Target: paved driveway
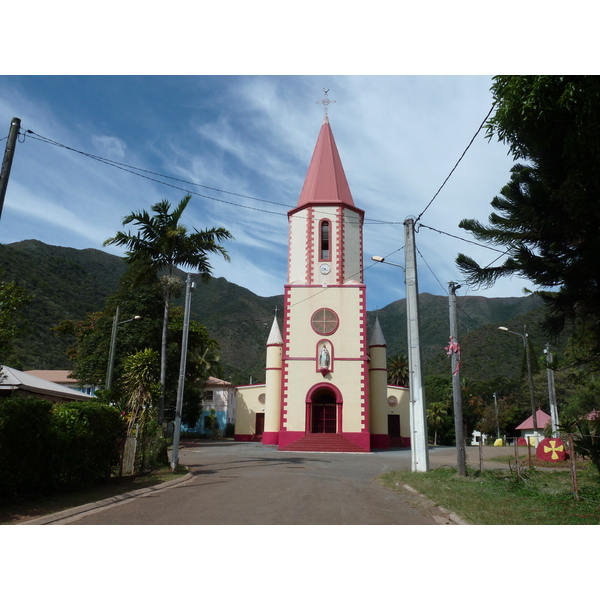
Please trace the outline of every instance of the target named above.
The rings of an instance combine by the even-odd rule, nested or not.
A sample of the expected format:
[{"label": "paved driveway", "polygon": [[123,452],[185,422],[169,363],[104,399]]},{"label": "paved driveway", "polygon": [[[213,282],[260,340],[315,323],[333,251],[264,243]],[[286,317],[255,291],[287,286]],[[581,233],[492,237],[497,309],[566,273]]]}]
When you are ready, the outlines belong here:
[{"label": "paved driveway", "polygon": [[[189,467],[191,475],[180,483],[74,515],[57,523],[66,524],[107,524],[269,525],[403,525],[455,524],[446,513],[405,490],[389,490],[374,481],[385,472],[410,468],[410,450],[404,449],[366,454],[281,452],[259,444],[218,441],[191,444],[180,451],[180,462]],[[435,448],[430,451],[432,466],[439,464],[455,464],[455,450]]]}]

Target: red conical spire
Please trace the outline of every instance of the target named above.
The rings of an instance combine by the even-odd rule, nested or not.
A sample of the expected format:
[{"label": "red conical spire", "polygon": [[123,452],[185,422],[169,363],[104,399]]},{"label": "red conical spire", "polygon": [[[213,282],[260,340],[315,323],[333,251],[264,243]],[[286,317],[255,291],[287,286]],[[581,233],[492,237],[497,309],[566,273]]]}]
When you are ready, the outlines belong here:
[{"label": "red conical spire", "polygon": [[296,208],[317,204],[342,204],[353,208],[355,207],[341,161],[329,123],[325,121],[321,128],[298,203]]}]

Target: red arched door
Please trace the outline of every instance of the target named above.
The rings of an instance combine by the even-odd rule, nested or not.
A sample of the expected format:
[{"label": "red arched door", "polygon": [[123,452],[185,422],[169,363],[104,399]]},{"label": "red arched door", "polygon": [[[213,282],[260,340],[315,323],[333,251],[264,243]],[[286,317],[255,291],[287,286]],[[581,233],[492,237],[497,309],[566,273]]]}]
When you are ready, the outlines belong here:
[{"label": "red arched door", "polygon": [[311,433],[337,433],[337,408],[335,395],[329,390],[322,390],[313,397],[311,405],[311,425],[310,429]]}]

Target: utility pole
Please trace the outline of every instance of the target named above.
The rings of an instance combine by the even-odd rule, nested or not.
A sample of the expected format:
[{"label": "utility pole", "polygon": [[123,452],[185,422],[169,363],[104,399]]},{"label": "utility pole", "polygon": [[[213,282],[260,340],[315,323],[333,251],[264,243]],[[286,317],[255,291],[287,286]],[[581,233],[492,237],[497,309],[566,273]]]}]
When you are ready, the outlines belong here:
[{"label": "utility pole", "polygon": [[416,472],[426,472],[429,468],[428,441],[426,413],[421,364],[421,351],[419,333],[418,286],[416,263],[414,231],[414,220],[410,218],[404,221],[405,235],[405,265],[408,344],[409,366],[410,416],[411,438],[411,471]]},{"label": "utility pole", "polygon": [[460,377],[459,350],[457,333],[458,329],[458,324],[456,302],[456,292],[461,286],[453,282],[449,282],[449,306],[450,328],[450,340],[449,353],[451,354],[452,368],[452,383],[456,445],[458,474],[462,476],[467,476],[466,463],[466,455],[464,434],[463,416]]},{"label": "utility pole", "polygon": [[549,402],[551,415],[552,431],[552,435],[556,437],[559,426],[558,412],[556,398],[554,375],[554,371],[552,367],[553,361],[553,356],[548,344],[546,344],[545,352],[547,360],[547,372],[548,384]]},{"label": "utility pole", "polygon": [[2,212],[10,173],[19,130],[21,121],[17,118],[13,118],[10,127],[4,156],[0,172],[0,219]]},{"label": "utility pole", "polygon": [[527,362],[528,376],[530,395],[532,414],[533,428],[535,432],[536,440],[537,441],[538,432],[537,431],[537,418],[536,413],[535,398],[533,378],[531,362],[530,350],[527,329],[526,325],[524,325],[524,340],[526,351],[526,358]]},{"label": "utility pole", "polygon": [[186,291],[181,353],[179,377],[176,406],[176,414],[174,426],[173,441],[171,463],[171,470],[174,472],[178,465],[178,455],[182,415],[183,396],[186,370],[189,327],[190,316],[191,294],[195,285],[191,280],[191,274],[188,273],[186,283]]}]

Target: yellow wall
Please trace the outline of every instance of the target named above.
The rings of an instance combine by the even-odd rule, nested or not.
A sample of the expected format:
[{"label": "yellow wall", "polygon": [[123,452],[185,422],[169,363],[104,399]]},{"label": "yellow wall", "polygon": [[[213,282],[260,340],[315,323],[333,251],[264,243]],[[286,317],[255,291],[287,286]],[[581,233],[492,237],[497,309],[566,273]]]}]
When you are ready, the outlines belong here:
[{"label": "yellow wall", "polygon": [[370,364],[369,381],[370,385],[369,389],[370,401],[370,432],[379,434],[383,433],[387,433],[387,408],[387,378],[386,361],[386,348],[382,346],[370,347]]},{"label": "yellow wall", "polygon": [[[371,423],[371,434],[387,434],[387,414],[400,414],[401,437],[410,438],[410,393],[408,389],[396,386],[387,386],[387,394],[385,406],[380,406],[378,412],[383,416],[375,423]],[[388,401],[391,397],[397,398],[398,402],[397,406],[389,406]]]},{"label": "yellow wall", "polygon": [[235,435],[255,435],[256,412],[265,412],[265,404],[260,402],[259,396],[265,393],[266,386],[262,383],[261,385],[247,386],[236,388],[236,412]]},{"label": "yellow wall", "polygon": [[[290,292],[289,324],[287,366],[287,412],[283,426],[292,431],[304,431],[306,427],[306,401],[308,391],[315,385],[326,382],[338,388],[343,398],[343,430],[347,432],[359,432],[363,430],[365,417],[360,410],[361,396],[366,390],[362,387],[367,384],[368,372],[363,385],[363,366],[366,355],[364,336],[360,315],[365,313],[360,301],[364,294],[364,288],[348,286],[341,288],[337,287],[321,288],[292,288]],[[332,335],[322,335],[314,331],[310,322],[314,312],[321,308],[329,308],[337,313],[340,323],[338,328]],[[317,356],[323,340],[332,348],[332,371],[324,377],[318,370]]]}]

